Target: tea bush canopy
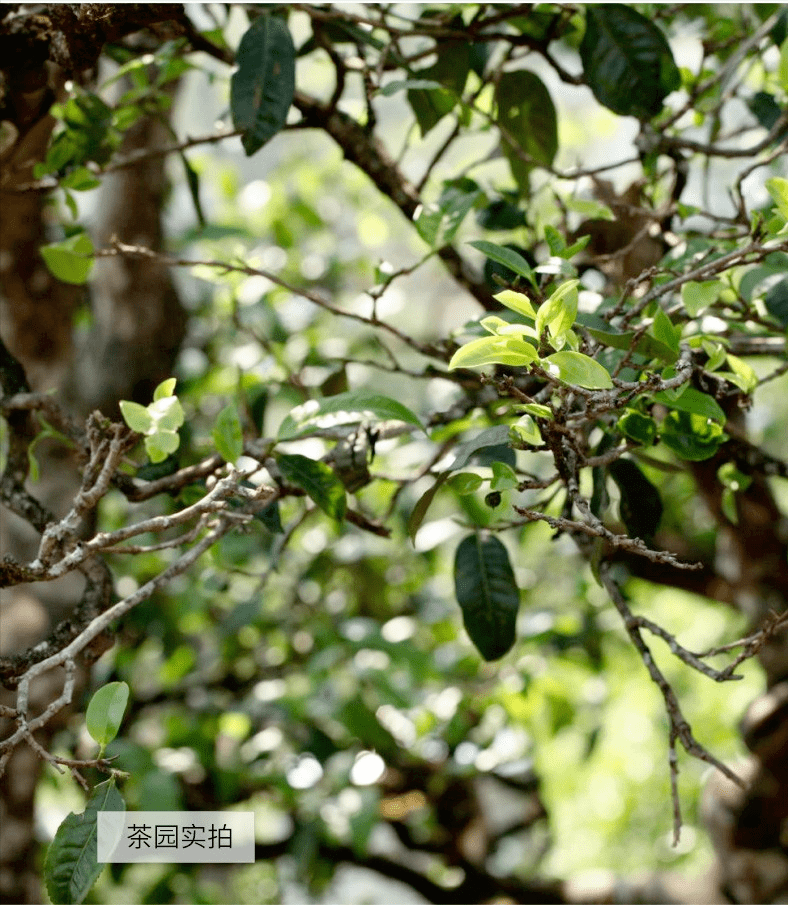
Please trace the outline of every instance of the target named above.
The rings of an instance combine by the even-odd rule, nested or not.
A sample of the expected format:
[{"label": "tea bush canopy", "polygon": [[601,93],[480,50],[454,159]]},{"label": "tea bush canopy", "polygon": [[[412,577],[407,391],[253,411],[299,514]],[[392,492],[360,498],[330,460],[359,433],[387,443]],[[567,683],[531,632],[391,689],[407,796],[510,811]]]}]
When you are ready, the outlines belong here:
[{"label": "tea bush canopy", "polygon": [[[0,15],[2,252],[1,374],[4,629],[0,660],[1,892],[8,902],[424,901],[428,902],[783,901],[788,891],[788,615],[786,331],[788,327],[788,10],[779,4],[298,4],[9,4]],[[97,860],[99,814],[118,811],[253,811],[256,830],[254,864],[100,864]]]}]

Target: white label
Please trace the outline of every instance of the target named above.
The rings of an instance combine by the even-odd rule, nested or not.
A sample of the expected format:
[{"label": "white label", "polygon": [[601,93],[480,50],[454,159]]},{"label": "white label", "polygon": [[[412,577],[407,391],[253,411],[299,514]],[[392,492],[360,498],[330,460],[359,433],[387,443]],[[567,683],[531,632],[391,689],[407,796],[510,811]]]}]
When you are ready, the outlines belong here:
[{"label": "white label", "polygon": [[204,811],[100,811],[97,816],[97,863],[253,863],[255,859],[254,812]]}]

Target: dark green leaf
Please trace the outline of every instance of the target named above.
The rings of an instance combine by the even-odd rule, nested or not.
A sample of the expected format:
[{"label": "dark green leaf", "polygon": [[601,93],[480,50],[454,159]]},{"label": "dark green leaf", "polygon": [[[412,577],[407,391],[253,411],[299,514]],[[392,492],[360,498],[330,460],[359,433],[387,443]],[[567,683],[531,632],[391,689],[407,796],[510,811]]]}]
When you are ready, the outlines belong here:
[{"label": "dark green leaf", "polygon": [[660,111],[665,96],[680,86],[681,79],[669,45],[661,31],[653,22],[631,7],[621,4],[586,5],[586,31],[580,46],[580,53],[586,82],[599,102],[619,115],[630,115],[648,120]]},{"label": "dark green leaf", "polygon": [[408,101],[413,111],[423,137],[446,115],[455,107],[464,88],[470,68],[470,44],[464,42],[439,44],[436,49],[437,59],[433,65],[415,72],[417,78],[437,82],[444,87],[431,89],[419,88],[409,90],[407,94]]},{"label": "dark green leaf", "polygon": [[555,108],[547,88],[537,75],[527,70],[518,70],[502,74],[496,87],[497,121],[502,131],[502,151],[507,158],[514,178],[523,193],[529,193],[529,175],[534,166],[552,164],[558,148],[557,118]]},{"label": "dark green leaf", "polygon": [[662,403],[670,408],[712,420],[720,424],[724,424],[726,420],[726,415],[714,398],[692,387],[686,387],[680,395],[674,398],[670,393],[662,391],[653,395],[654,400]]},{"label": "dark green leaf", "polygon": [[720,446],[727,439],[719,424],[704,417],[683,411],[670,411],[661,424],[661,438],[665,445],[683,459],[691,461],[702,461],[712,457]]},{"label": "dark green leaf", "polygon": [[456,552],[454,574],[457,600],[462,610],[465,627],[472,641],[486,660],[498,659],[510,650],[515,640],[516,621],[520,597],[506,548],[497,538],[491,535],[487,536],[475,533],[462,540]]},{"label": "dark green leaf", "polygon": [[[635,347],[636,352],[648,359],[660,359],[669,363],[675,362],[679,355],[668,346],[651,336],[644,335],[639,338]],[[609,347],[628,351],[631,347],[635,336],[634,332],[618,333],[587,327],[587,332],[598,342]]]},{"label": "dark green leaf", "polygon": [[322,462],[297,454],[280,454],[276,459],[284,478],[303,489],[316,504],[331,517],[339,520],[344,517],[346,506],[346,497],[344,488],[329,466]]},{"label": "dark green leaf", "polygon": [[[456,449],[456,457],[450,468],[450,472],[466,467],[472,459],[478,455],[481,451],[489,447],[496,447],[500,452],[500,447],[504,446],[508,449],[509,425],[499,425],[483,431],[474,438],[463,443]],[[497,461],[507,461],[507,464],[514,465],[514,452],[510,449],[512,461],[498,457]],[[489,464],[487,461],[480,464]]]},{"label": "dark green leaf", "polygon": [[467,214],[479,199],[483,197],[483,193],[477,184],[472,180],[465,178],[444,183],[444,189],[437,203],[422,206],[413,221],[421,238],[433,247],[441,247],[452,242],[460,225]]},{"label": "dark green leaf", "polygon": [[788,276],[771,287],[766,294],[764,298],[764,302],[767,310],[780,324],[784,328],[788,328]]},{"label": "dark green leaf", "polygon": [[255,514],[254,518],[262,523],[268,531],[274,534],[282,534],[284,531],[281,520],[278,500],[271,503]]},{"label": "dark green leaf", "polygon": [[476,216],[476,221],[482,228],[490,230],[509,230],[518,228],[525,225],[526,221],[525,211],[520,208],[516,202],[503,197],[494,200],[479,210]]},{"label": "dark green leaf", "polygon": [[83,814],[70,813],[60,825],[48,850],[44,866],[44,875],[49,896],[54,905],[70,905],[83,902],[105,865],[97,863],[97,814],[101,811],[125,811],[125,803],[115,786],[115,780],[111,779],[95,787]]},{"label": "dark green leaf", "polygon": [[415,541],[415,537],[438,490],[442,484],[446,481],[451,472],[447,471],[440,474],[436,480],[422,495],[417,502],[409,517],[407,526],[408,534],[412,542]]},{"label": "dark green leaf", "polygon": [[536,280],[531,266],[522,254],[508,247],[499,245],[485,240],[478,240],[467,243],[480,251],[493,261],[504,266],[517,275],[526,278],[532,285],[536,286]]},{"label": "dark green leaf", "polygon": [[657,435],[656,425],[652,418],[637,411],[629,409],[616,421],[616,428],[625,436],[644,446],[652,445]]},{"label": "dark green leaf", "polygon": [[247,157],[253,154],[284,127],[295,89],[295,52],[293,42],[285,22],[278,16],[265,14],[254,20],[242,39],[237,54],[238,69],[231,78],[231,109],[234,127],[242,131],[242,143]]},{"label": "dark green leaf", "polygon": [[619,458],[610,463],[608,469],[620,492],[619,510],[623,521],[630,535],[640,538],[650,544],[659,525],[663,511],[663,504],[657,489],[634,462],[628,459]]},{"label": "dark green leaf", "polygon": [[200,199],[200,182],[198,173],[191,164],[185,154],[181,152],[180,156],[183,164],[192,201],[200,228],[201,229],[205,228],[206,222]]},{"label": "dark green leaf", "polygon": [[[747,103],[749,108],[761,126],[770,131],[783,112],[783,107],[778,103],[773,95],[759,90]],[[788,133],[788,127],[775,137],[775,142],[781,141]]]}]

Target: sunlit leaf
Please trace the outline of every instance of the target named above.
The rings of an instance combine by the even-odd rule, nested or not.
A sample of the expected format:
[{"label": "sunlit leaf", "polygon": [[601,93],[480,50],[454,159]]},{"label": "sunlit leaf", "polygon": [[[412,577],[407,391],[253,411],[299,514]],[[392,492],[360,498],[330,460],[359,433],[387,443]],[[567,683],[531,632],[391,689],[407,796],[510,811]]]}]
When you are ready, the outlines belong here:
[{"label": "sunlit leaf", "polygon": [[111,682],[98,689],[92,697],[86,711],[86,726],[91,737],[103,747],[116,737],[125,712],[130,690],[126,682]]},{"label": "sunlit leaf", "polygon": [[130,429],[139,433],[146,434],[153,428],[154,421],[152,416],[146,407],[132,401],[124,400],[120,400],[119,405],[122,416]]},{"label": "sunlit leaf", "polygon": [[495,299],[508,308],[525,317],[531,320],[535,320],[536,313],[529,298],[525,294],[508,289],[500,292],[495,295]]},{"label": "sunlit leaf", "polygon": [[61,241],[41,246],[40,253],[48,269],[55,277],[63,282],[71,284],[82,284],[87,281],[93,268],[94,260],[92,256],[94,249],[92,241],[87,233],[81,232]]},{"label": "sunlit leaf", "polygon": [[537,360],[537,353],[534,346],[515,337],[490,336],[471,341],[456,351],[449,363],[449,369],[479,367],[494,364],[501,364],[513,366],[525,366]]},{"label": "sunlit leaf", "polygon": [[609,372],[598,362],[586,355],[572,351],[562,351],[551,354],[542,360],[542,366],[561,381],[566,383],[591,389],[611,389],[613,385]]},{"label": "sunlit leaf", "polygon": [[788,220],[788,179],[780,177],[773,177],[766,180],[766,187],[781,215]]}]

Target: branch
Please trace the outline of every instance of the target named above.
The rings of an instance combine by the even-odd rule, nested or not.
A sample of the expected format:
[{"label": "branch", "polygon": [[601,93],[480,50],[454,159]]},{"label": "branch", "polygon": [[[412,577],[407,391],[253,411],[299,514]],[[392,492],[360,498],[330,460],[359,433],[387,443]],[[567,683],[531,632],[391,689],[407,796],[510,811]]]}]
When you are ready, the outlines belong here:
[{"label": "branch", "polygon": [[678,844],[682,822],[677,783],[678,777],[678,763],[675,743],[679,740],[688,754],[712,765],[738,786],[744,787],[744,783],[740,777],[713,755],[695,739],[690,726],[683,714],[673,688],[656,665],[650,650],[644,641],[640,632],[641,624],[629,608],[619,587],[611,575],[609,562],[602,562],[599,568],[599,576],[611,600],[621,616],[628,634],[640,656],[652,680],[658,687],[663,697],[670,725],[669,748],[669,758],[674,821],[674,844]]},{"label": "branch", "polygon": [[[379,190],[395,204],[408,221],[412,221],[421,202],[419,194],[400,171],[378,138],[366,132],[352,117],[340,110],[323,104],[300,91],[296,91],[293,104],[302,113],[304,126],[318,128],[330,135],[342,150],[345,157],[369,177]],[[453,246],[447,244],[437,252],[452,277],[476,299],[485,310],[497,310],[498,306],[488,285],[475,274]]]},{"label": "branch", "polygon": [[[60,650],[30,667],[21,678],[17,686],[16,710],[17,730],[6,739],[0,742],[0,777],[13,750],[18,744],[29,739],[32,733],[46,724],[55,714],[72,700],[77,656],[91,644],[96,638],[109,629],[112,624],[173,579],[187,570],[211,547],[236,525],[234,520],[225,516],[217,521],[209,532],[193,547],[184,553],[164,570],[133,593],[94,618],[72,641]],[[43,713],[31,720],[28,715],[30,684],[35,678],[61,665],[67,673],[61,696],[49,705]]]}]

